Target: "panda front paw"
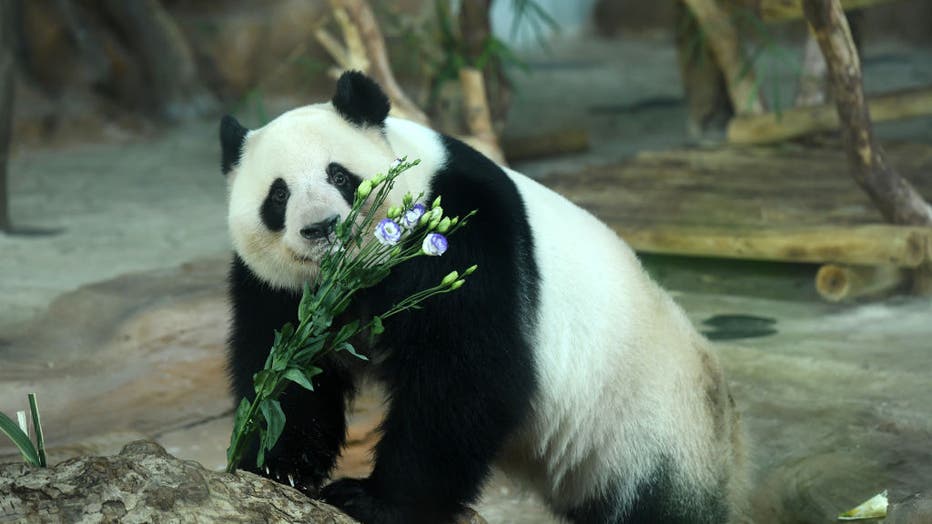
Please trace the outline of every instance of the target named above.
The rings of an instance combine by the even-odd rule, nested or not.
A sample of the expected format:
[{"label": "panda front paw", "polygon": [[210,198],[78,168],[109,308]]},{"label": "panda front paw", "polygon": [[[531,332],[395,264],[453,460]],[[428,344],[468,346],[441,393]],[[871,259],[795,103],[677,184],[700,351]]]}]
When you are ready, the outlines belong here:
[{"label": "panda front paw", "polygon": [[333,482],[322,489],[320,495],[324,501],[338,508],[351,517],[365,524],[385,524],[397,522],[397,519],[392,519],[381,502],[372,493],[370,479],[357,479],[345,478]]},{"label": "panda front paw", "polygon": [[279,483],[290,486],[300,491],[309,497],[313,498],[318,496],[320,489],[320,480],[319,475],[307,475],[308,467],[304,464],[285,457],[278,457],[272,456],[267,458],[262,468],[253,468],[254,472]]}]

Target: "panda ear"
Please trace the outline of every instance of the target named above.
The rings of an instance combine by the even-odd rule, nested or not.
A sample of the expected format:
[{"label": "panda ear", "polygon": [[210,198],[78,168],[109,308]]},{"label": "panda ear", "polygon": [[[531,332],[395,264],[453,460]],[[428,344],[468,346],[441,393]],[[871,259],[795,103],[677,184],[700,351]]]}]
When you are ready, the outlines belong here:
[{"label": "panda ear", "polygon": [[377,83],[359,71],[347,71],[341,75],[337,83],[336,91],[332,100],[333,105],[342,117],[353,124],[361,126],[371,125],[376,126],[382,126],[390,110],[390,103],[388,98]]},{"label": "panda ear", "polygon": [[226,176],[239,161],[246,136],[249,130],[240,124],[235,118],[230,115],[224,115],[221,120],[219,133],[222,155],[221,161],[222,165],[222,173]]}]

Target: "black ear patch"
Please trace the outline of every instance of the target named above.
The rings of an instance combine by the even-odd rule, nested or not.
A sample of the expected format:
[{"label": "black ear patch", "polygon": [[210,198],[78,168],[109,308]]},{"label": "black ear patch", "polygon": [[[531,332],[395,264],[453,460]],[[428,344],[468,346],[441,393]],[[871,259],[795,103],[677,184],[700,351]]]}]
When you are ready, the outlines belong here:
[{"label": "black ear patch", "polygon": [[224,115],[221,120],[219,133],[222,153],[221,163],[222,171],[224,175],[228,174],[240,159],[243,145],[248,129],[242,126],[235,118],[230,115]]},{"label": "black ear patch", "polygon": [[337,83],[336,92],[333,97],[332,102],[337,111],[348,121],[356,125],[363,126],[367,125],[382,126],[390,110],[390,103],[388,98],[377,83],[359,71],[347,71],[341,75]]}]

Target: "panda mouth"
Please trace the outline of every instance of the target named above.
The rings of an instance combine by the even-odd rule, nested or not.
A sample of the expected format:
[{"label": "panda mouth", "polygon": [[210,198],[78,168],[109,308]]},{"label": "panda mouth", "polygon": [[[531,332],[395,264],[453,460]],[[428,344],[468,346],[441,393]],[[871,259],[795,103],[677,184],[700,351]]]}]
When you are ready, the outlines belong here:
[{"label": "panda mouth", "polygon": [[303,255],[298,253],[292,249],[286,247],[286,250],[290,257],[297,262],[302,264],[315,263],[318,261],[318,257],[311,255]]}]

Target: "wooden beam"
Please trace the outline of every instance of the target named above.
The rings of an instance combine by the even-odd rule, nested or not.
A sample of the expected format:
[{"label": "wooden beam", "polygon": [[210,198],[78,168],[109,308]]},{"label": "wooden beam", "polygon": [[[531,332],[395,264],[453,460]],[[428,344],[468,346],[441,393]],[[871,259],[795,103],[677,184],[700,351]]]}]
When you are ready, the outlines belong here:
[{"label": "wooden beam", "polygon": [[914,268],[926,261],[932,244],[932,228],[883,225],[794,227],[766,229],[650,225],[642,227],[616,223],[610,225],[635,250],[651,253],[743,259],[811,263],[837,263],[872,266],[881,265]]},{"label": "wooden beam", "polygon": [[828,264],[823,266],[818,270],[815,281],[816,291],[825,299],[832,302],[850,301],[859,298],[878,297],[895,291],[905,286],[909,281],[910,276],[909,271],[898,267],[885,265],[877,266],[852,266],[833,264]]},{"label": "wooden beam", "polygon": [[[835,104],[806,107],[789,108],[779,114],[772,113],[738,116],[732,119],[728,127],[728,141],[737,144],[756,144],[773,143],[817,132],[836,130],[839,126],[838,113]],[[877,95],[868,99],[872,121],[881,122],[927,115],[932,115],[932,88],[919,88]]]},{"label": "wooden beam", "polygon": [[[779,22],[803,18],[802,6],[802,0],[736,0],[736,4],[744,7],[753,9],[765,22]],[[857,9],[890,2],[894,0],[842,0],[842,5],[845,10]]]}]

